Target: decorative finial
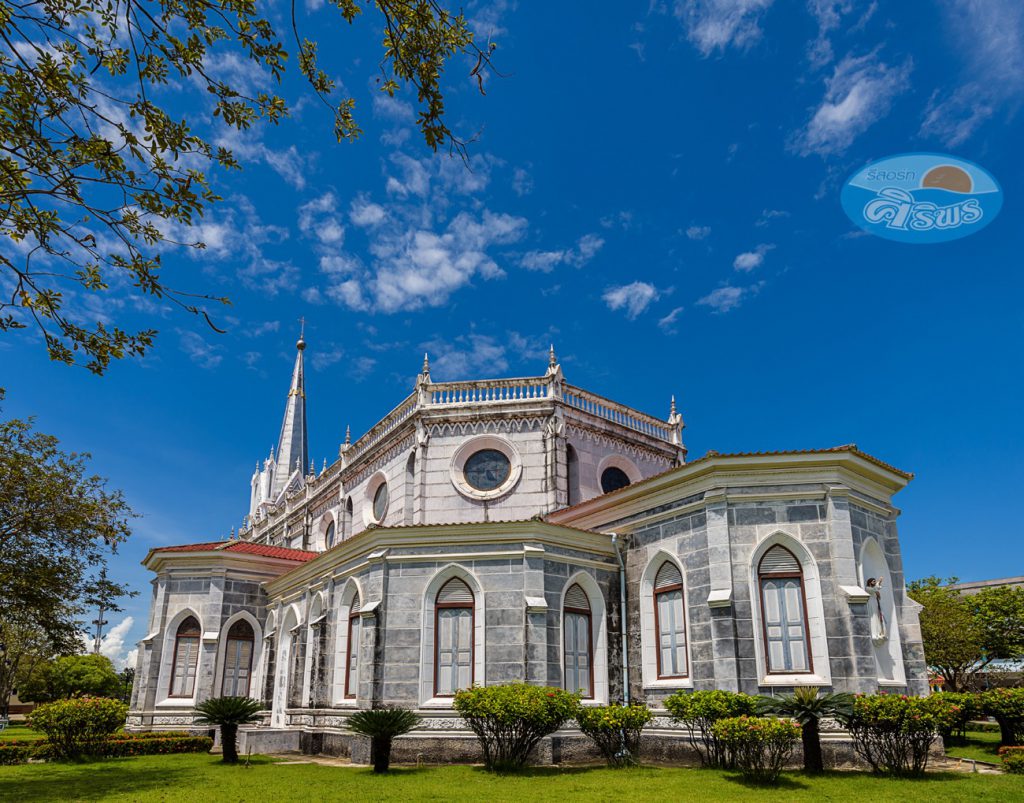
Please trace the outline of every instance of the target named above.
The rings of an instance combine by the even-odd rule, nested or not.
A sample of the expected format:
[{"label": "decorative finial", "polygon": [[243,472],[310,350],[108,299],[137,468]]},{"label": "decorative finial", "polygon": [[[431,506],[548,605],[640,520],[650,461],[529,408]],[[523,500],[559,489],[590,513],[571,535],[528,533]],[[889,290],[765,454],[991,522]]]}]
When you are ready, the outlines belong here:
[{"label": "decorative finial", "polygon": [[428,353],[425,352],[423,361],[422,370],[422,374],[429,377],[430,371],[429,358]]},{"label": "decorative finial", "polygon": [[301,458],[300,456],[296,456],[294,469],[301,472],[302,467],[301,462]]},{"label": "decorative finial", "polygon": [[549,349],[549,367],[553,368],[557,365],[557,361],[556,354],[552,343]]},{"label": "decorative finial", "polygon": [[671,397],[670,418],[675,416],[677,414],[676,401],[674,394]]},{"label": "decorative finial", "polygon": [[230,531],[229,540],[234,540],[235,538],[235,530],[234,526],[232,526]]},{"label": "decorative finial", "polygon": [[272,444],[270,448],[269,457],[270,460],[273,461],[275,456],[274,449],[274,445]]},{"label": "decorative finial", "polygon": [[312,458],[310,462],[309,473],[310,475],[315,476],[316,472],[315,471],[315,462]]},{"label": "decorative finial", "polygon": [[327,469],[327,462],[326,458],[324,458],[321,473],[321,475],[325,473]]},{"label": "decorative finial", "polygon": [[299,339],[296,344],[296,348],[301,352],[306,347],[306,343],[304,339],[304,326],[305,322],[304,317],[300,317],[300,335]]},{"label": "decorative finial", "polygon": [[350,425],[347,425],[346,428],[345,441],[345,445],[351,445],[351,430]]}]

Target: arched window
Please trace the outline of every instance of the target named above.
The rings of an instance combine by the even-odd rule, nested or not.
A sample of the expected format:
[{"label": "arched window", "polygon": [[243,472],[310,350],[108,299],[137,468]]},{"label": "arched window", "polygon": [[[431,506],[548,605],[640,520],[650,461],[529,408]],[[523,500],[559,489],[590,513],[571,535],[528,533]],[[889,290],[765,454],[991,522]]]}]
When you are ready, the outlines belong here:
[{"label": "arched window", "polygon": [[171,684],[170,697],[194,697],[196,675],[201,634],[199,623],[192,615],[181,621],[176,633],[175,646],[171,676]]},{"label": "arched window", "polygon": [[341,537],[343,541],[352,535],[353,511],[353,505],[352,498],[348,497],[346,502],[344,515],[342,521],[342,528]]},{"label": "arched window", "polygon": [[574,583],[568,590],[565,597],[563,609],[564,661],[564,688],[572,692],[581,691],[584,699],[593,699],[593,665],[591,627],[591,607],[587,595],[579,585]]},{"label": "arched window", "polygon": [[608,493],[629,486],[631,482],[628,475],[622,469],[617,466],[610,466],[602,472],[600,479],[601,487],[603,493]]},{"label": "arched window", "polygon": [[453,696],[457,690],[471,686],[473,682],[474,597],[468,585],[460,578],[451,578],[440,588],[435,601],[435,657],[434,696]]},{"label": "arched window", "polygon": [[654,584],[654,607],[657,638],[658,678],[686,677],[688,672],[686,644],[685,609],[682,578],[679,568],[670,561],[666,561],[657,572]]},{"label": "arched window", "polygon": [[360,630],[360,613],[361,605],[359,594],[355,593],[349,611],[345,684],[344,697],[349,698],[356,698],[358,689],[358,665]]},{"label": "arched window", "polygon": [[579,460],[575,448],[571,445],[567,443],[566,448],[567,478],[568,485],[567,492],[567,501],[570,506],[581,502],[580,493]]},{"label": "arched window", "polygon": [[781,546],[777,545],[770,548],[762,557],[758,566],[758,574],[767,666],[769,673],[808,673],[812,672],[806,610],[806,598],[801,565],[792,552]]},{"label": "arched window", "polygon": [[243,618],[233,624],[227,633],[221,696],[236,696],[249,697],[254,641],[254,632],[251,625]]},{"label": "arched window", "polygon": [[404,494],[404,501],[403,522],[408,525],[413,524],[414,488],[416,452],[411,452],[406,463],[406,468]]},{"label": "arched window", "polygon": [[328,526],[325,535],[325,543],[327,548],[331,548],[333,546],[336,533],[336,528],[333,519]]}]

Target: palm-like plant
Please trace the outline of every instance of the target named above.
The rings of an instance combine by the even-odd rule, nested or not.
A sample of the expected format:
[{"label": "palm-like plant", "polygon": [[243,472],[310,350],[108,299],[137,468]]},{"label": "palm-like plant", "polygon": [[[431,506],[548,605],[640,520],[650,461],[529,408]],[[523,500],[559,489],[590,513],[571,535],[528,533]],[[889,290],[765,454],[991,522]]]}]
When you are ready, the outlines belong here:
[{"label": "palm-like plant", "polygon": [[409,732],[419,723],[419,717],[410,710],[396,707],[384,708],[360,711],[346,719],[346,727],[354,732],[371,738],[371,758],[374,773],[383,773],[388,771],[393,738]]},{"label": "palm-like plant", "polygon": [[802,728],[802,742],[804,758],[804,771],[811,773],[820,773],[824,770],[820,738],[820,719],[825,718],[836,718],[842,721],[852,713],[853,695],[844,693],[833,693],[819,694],[819,687],[803,687],[795,689],[795,693],[776,697],[760,697],[759,702],[760,710],[764,713],[772,713],[789,717],[799,722]]},{"label": "palm-like plant", "polygon": [[195,710],[199,715],[195,720],[195,724],[220,726],[223,754],[222,763],[238,763],[237,746],[237,730],[239,725],[249,724],[258,720],[258,714],[264,707],[260,701],[245,697],[227,696],[209,699],[197,705]]}]

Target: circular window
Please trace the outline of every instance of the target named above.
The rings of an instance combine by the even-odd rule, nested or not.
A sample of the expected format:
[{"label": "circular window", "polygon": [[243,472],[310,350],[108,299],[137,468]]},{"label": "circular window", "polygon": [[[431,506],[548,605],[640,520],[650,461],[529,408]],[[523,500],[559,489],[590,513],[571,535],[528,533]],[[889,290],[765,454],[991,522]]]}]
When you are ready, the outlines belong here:
[{"label": "circular window", "polygon": [[374,494],[372,507],[375,520],[380,523],[383,520],[387,510],[388,502],[388,488],[386,482],[382,482]]},{"label": "circular window", "polygon": [[603,471],[600,478],[601,488],[604,493],[608,493],[629,486],[631,482],[627,474],[620,468],[616,466],[610,466]]},{"label": "circular window", "polygon": [[509,458],[502,452],[495,449],[482,449],[472,454],[466,461],[464,467],[464,475],[467,483],[478,491],[491,491],[501,486],[509,477],[511,470],[511,464]]}]

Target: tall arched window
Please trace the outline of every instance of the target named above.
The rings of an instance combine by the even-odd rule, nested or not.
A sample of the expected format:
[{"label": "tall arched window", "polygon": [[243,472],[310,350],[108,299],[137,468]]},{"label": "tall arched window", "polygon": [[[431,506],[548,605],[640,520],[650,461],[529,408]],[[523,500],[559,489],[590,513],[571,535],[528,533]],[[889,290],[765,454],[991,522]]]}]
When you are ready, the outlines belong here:
[{"label": "tall arched window", "polygon": [[333,519],[329,524],[325,533],[325,543],[327,549],[331,548],[334,544],[336,529]]},{"label": "tall arched window", "polygon": [[349,610],[346,665],[345,687],[344,696],[348,698],[356,698],[358,689],[358,664],[360,631],[360,614],[361,604],[359,594],[355,593]]},{"label": "tall arched window", "polygon": [[342,521],[342,526],[341,539],[344,540],[352,535],[353,511],[353,503],[351,497],[348,497],[346,502],[345,509]]},{"label": "tall arched window", "polygon": [[571,444],[566,444],[567,481],[568,485],[567,492],[567,501],[570,506],[581,502],[580,485],[579,462],[577,453],[575,449]]},{"label": "tall arched window", "polygon": [[232,696],[249,697],[250,682],[254,644],[254,632],[252,626],[242,618],[233,624],[227,633],[221,696]]},{"label": "tall arched window", "polygon": [[574,583],[568,590],[565,597],[563,609],[564,661],[564,689],[574,692],[581,691],[584,699],[593,699],[593,665],[591,627],[591,607],[587,595],[579,585]]},{"label": "tall arched window", "polygon": [[688,673],[686,642],[685,611],[682,576],[678,567],[670,561],[666,561],[657,572],[654,584],[654,605],[656,629],[658,644],[658,678],[686,677]]},{"label": "tall arched window", "polygon": [[181,621],[176,633],[174,654],[172,667],[170,697],[194,697],[196,675],[201,634],[199,623],[192,615]]},{"label": "tall arched window", "polygon": [[445,583],[438,592],[435,603],[435,661],[434,696],[452,696],[457,690],[471,686],[473,682],[474,597],[468,585],[460,578],[452,578]]},{"label": "tall arched window", "polygon": [[758,566],[758,574],[767,666],[769,673],[808,673],[812,672],[806,610],[806,598],[801,565],[792,552],[781,546],[777,545],[770,548],[762,557]]}]

